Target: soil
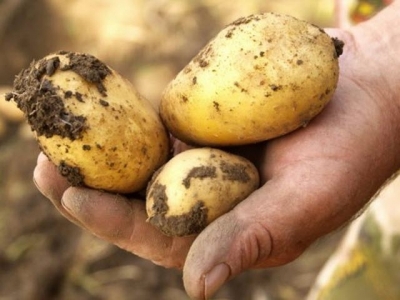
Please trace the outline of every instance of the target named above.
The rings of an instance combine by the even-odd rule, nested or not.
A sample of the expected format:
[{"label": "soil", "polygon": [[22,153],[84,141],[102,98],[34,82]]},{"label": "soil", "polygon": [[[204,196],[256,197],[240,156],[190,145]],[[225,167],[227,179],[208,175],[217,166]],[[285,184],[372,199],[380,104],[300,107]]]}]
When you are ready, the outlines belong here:
[{"label": "soil", "polygon": [[[82,138],[82,136],[88,128],[86,124],[86,117],[82,115],[75,115],[66,109],[64,101],[74,96],[79,101],[83,102],[83,95],[78,92],[66,91],[61,97],[59,91],[60,87],[53,84],[51,77],[58,71],[72,71],[79,75],[86,81],[95,85],[101,95],[107,97],[107,91],[102,81],[112,72],[106,65],[92,55],[63,51],[59,51],[56,56],[51,58],[45,57],[37,61],[33,61],[28,68],[22,70],[14,80],[14,90],[5,96],[7,101],[13,100],[22,111],[27,119],[29,124],[38,137],[43,135],[47,138],[57,135],[64,138],[68,138],[72,141]],[[62,161],[58,167],[59,172],[68,179],[72,186],[79,186],[83,185],[84,179],[79,167],[73,167]],[[61,66],[60,59],[62,55],[67,57],[69,60],[68,64]],[[104,100],[100,100],[100,105],[104,106],[108,106],[108,102]],[[42,149],[46,154],[48,149],[44,145]]]},{"label": "soil", "polygon": [[337,58],[341,55],[343,54],[343,50],[344,46],[345,45],[343,41],[337,38],[332,38],[333,44],[334,42],[335,52],[335,58]]},{"label": "soil", "polygon": [[168,235],[181,236],[187,236],[197,234],[201,232],[205,228],[207,223],[208,209],[205,205],[203,201],[197,201],[191,208],[190,212],[176,216],[172,216],[164,217],[163,227],[160,227],[163,232]]},{"label": "soil", "polygon": [[84,176],[82,175],[79,167],[74,167],[69,165],[63,161],[61,161],[57,168],[58,168],[59,173],[63,176],[67,178],[68,182],[73,186],[82,186],[84,183]]},{"label": "soil", "polygon": [[[69,59],[69,63],[60,67],[60,59],[58,56],[50,58],[42,58],[38,62],[34,61],[30,64],[30,67],[21,71],[14,81],[14,90],[5,96],[8,101],[14,100],[27,118],[29,123],[38,136],[44,135],[48,138],[57,135],[73,140],[81,138],[87,127],[85,124],[86,118],[83,116],[76,116],[66,110],[63,99],[58,92],[59,87],[55,86],[51,80],[51,76],[59,69],[62,71],[67,71],[71,70],[88,82],[95,84],[100,94],[107,97],[106,89],[102,81],[112,72],[106,65],[92,55],[61,51],[57,55],[64,55]],[[74,95],[79,101],[83,101],[82,96],[79,92],[66,91],[63,96],[67,99]],[[106,106],[108,102],[104,101],[99,104]]]},{"label": "soil", "polygon": [[65,55],[69,58],[69,64],[61,68],[64,71],[69,70],[73,71],[89,82],[95,84],[97,88],[101,95],[107,96],[106,89],[103,82],[107,75],[111,74],[111,70],[108,66],[92,55],[62,51],[58,54]]},{"label": "soil", "polygon": [[186,189],[190,189],[190,183],[192,178],[201,178],[199,179],[208,178],[213,178],[217,177],[216,171],[216,167],[210,166],[202,166],[198,167],[193,167],[189,172],[187,176],[183,179],[182,183]]},{"label": "soil", "polygon": [[[152,210],[153,214],[149,217],[148,221],[156,227],[160,229],[164,234],[171,236],[185,236],[198,233],[205,228],[207,220],[208,209],[207,209],[202,201],[195,203],[190,212],[176,216],[171,215],[167,216],[169,210],[168,201],[168,196],[166,193],[166,186],[159,183],[156,180],[150,184],[151,188],[148,191],[148,196],[153,199],[153,203]],[[194,173],[192,173],[192,177],[202,178],[211,176],[213,175],[208,172],[213,171],[208,168],[194,168]],[[185,179],[183,183],[185,186]],[[190,185],[190,178],[189,183]]]},{"label": "soil", "polygon": [[14,81],[14,88],[12,92],[6,95],[7,101],[14,100],[19,108],[23,111],[32,129],[39,136],[44,135],[47,139],[55,135],[68,138],[72,140],[81,138],[87,127],[85,124],[86,118],[80,115],[76,116],[67,110],[64,105],[64,101],[57,91],[57,88],[49,78],[52,77],[42,77],[45,75],[52,76],[60,65],[59,57],[55,57],[50,59],[44,58],[37,62],[33,61],[30,65],[30,67],[25,69],[20,72]]},{"label": "soil", "polygon": [[223,179],[231,181],[236,181],[245,183],[252,179],[250,177],[246,170],[246,165],[242,164],[233,164],[225,161],[221,161],[220,166],[221,170],[223,173]]},{"label": "soil", "polygon": [[[193,59],[193,63],[198,64],[200,68],[204,68],[208,66],[210,63],[209,61],[210,59],[213,55],[213,45],[211,41],[210,43],[203,48]],[[191,67],[187,68],[186,67],[186,71],[191,71]]]}]

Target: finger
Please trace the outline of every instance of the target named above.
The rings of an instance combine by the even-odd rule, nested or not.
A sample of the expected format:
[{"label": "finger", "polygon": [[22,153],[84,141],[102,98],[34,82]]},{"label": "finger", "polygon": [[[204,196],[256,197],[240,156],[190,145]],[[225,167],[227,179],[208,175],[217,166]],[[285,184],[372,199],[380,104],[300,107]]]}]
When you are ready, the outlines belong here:
[{"label": "finger", "polygon": [[196,146],[192,146],[187,144],[172,136],[171,137],[172,151],[172,155],[175,156],[180,153],[187,150],[194,148]]},{"label": "finger", "polygon": [[34,171],[34,176],[33,174],[34,181],[37,187],[42,194],[48,198],[53,201],[60,201],[64,192],[70,185],[66,179],[58,171],[56,166],[42,153],[40,153],[37,160],[37,165]]},{"label": "finger", "polygon": [[37,166],[34,171],[34,181],[40,192],[49,199],[62,215],[72,222],[100,237],[118,245],[118,246],[166,267],[174,267],[181,268],[191,243],[195,237],[181,238],[172,238],[165,236],[146,221],[147,217],[143,200],[130,201],[121,196],[106,193],[84,188],[71,188],[66,179],[60,175],[56,166],[43,154],[39,154]]},{"label": "finger", "polygon": [[93,234],[141,257],[152,261],[157,264],[169,267],[182,268],[185,259],[190,246],[195,237],[175,238],[166,236],[146,221],[147,217],[144,200],[130,200],[120,195],[111,194],[95,190],[74,187],[68,189],[64,194],[62,201],[64,209],[81,223]]},{"label": "finger", "polygon": [[33,179],[34,182],[39,191],[47,198],[48,198],[60,213],[66,218],[77,225],[82,226],[82,224],[67,212],[61,204],[61,200],[64,193],[70,186],[66,178],[61,175],[58,171],[56,166],[42,153],[40,153],[37,160],[37,165],[34,170]]},{"label": "finger", "polygon": [[194,242],[188,254],[186,262],[184,266],[183,273],[184,286],[187,292],[192,299],[207,299],[213,295],[223,284],[243,271],[255,265],[260,260],[265,260],[271,251],[272,243],[270,234],[267,229],[260,223],[255,222],[251,223],[247,217],[241,216],[239,210],[235,209],[230,212],[222,216],[209,225],[198,237]]}]

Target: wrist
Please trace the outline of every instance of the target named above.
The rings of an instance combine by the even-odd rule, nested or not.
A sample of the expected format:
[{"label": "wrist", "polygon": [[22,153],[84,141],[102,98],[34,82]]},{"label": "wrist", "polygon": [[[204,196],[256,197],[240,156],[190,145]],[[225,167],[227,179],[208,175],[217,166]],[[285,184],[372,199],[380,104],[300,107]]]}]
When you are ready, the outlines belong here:
[{"label": "wrist", "polygon": [[393,168],[397,170],[400,166],[400,74],[400,27],[397,25],[400,12],[400,0],[396,0],[389,6],[378,14],[373,18],[350,29],[350,32],[354,38],[355,50],[356,55],[350,58],[360,63],[358,74],[354,74],[374,100],[373,104],[377,106],[381,112],[382,119],[381,126],[382,132],[388,138],[392,140],[392,145],[391,149],[394,155]]},{"label": "wrist", "polygon": [[368,66],[371,68],[368,76],[380,83],[379,79],[384,79],[385,89],[390,89],[391,94],[397,96],[400,89],[400,41],[400,28],[397,24],[400,13],[400,0],[396,0],[389,6],[383,10],[370,20],[353,27],[350,31],[356,39],[357,46],[364,57],[362,59],[368,61]]}]

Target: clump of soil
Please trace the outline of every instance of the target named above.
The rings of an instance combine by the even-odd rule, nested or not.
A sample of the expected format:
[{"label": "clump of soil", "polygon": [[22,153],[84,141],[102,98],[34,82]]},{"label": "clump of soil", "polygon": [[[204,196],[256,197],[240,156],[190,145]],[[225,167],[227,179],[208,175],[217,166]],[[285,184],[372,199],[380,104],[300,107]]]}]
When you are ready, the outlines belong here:
[{"label": "clump of soil", "polygon": [[186,189],[190,189],[190,184],[191,178],[201,178],[199,179],[208,178],[217,178],[216,167],[210,166],[199,166],[201,167],[196,167],[192,168],[186,177],[182,182]]},{"label": "clump of soil", "polygon": [[213,44],[209,44],[198,53],[193,60],[193,62],[198,64],[201,68],[205,68],[206,67],[210,64],[210,58],[213,57],[214,53],[214,51],[212,45]]},{"label": "clump of soil", "polygon": [[[57,135],[69,138],[72,140],[79,139],[82,135],[86,128],[85,124],[86,118],[83,116],[76,116],[67,111],[65,108],[63,100],[57,93],[57,89],[49,79],[56,71],[60,65],[60,61],[58,57],[54,57],[50,59],[43,59],[37,62],[33,61],[29,67],[21,71],[14,80],[14,90],[6,95],[6,101],[14,100],[19,108],[23,111],[26,118],[33,131],[39,136],[43,135],[48,138]],[[49,76],[44,79],[44,75]]]},{"label": "clump of soil", "polygon": [[155,183],[152,189],[152,194],[151,196],[154,200],[153,208],[154,216],[149,217],[148,221],[166,235],[181,236],[186,236],[192,234],[199,233],[206,227],[207,221],[208,209],[200,199],[192,208],[190,212],[176,216],[167,216],[169,208],[167,202],[169,201],[165,191],[167,186],[157,183]]},{"label": "clump of soil", "polygon": [[103,63],[92,55],[62,51],[58,53],[65,55],[69,58],[69,64],[61,68],[63,71],[72,70],[83,78],[88,82],[95,84],[98,90],[103,96],[107,96],[107,91],[103,83],[103,81],[107,75],[111,74],[111,70]]},{"label": "clump of soil", "polygon": [[251,180],[251,176],[247,173],[246,168],[244,165],[240,164],[233,164],[225,161],[221,161],[220,164],[221,171],[223,172],[223,179],[233,181],[237,181],[245,183]]},{"label": "clump of soil", "polygon": [[59,166],[58,165],[58,170],[60,174],[67,178],[68,182],[73,186],[79,186],[83,185],[84,177],[81,173],[79,168],[70,166],[62,160]]},{"label": "clump of soil", "polygon": [[62,94],[57,92],[59,88],[54,85],[51,78],[58,70],[63,71],[73,71],[89,83],[95,84],[98,90],[103,96],[107,95],[103,81],[111,71],[107,66],[92,55],[61,51],[56,55],[65,55],[69,60],[68,64],[61,66],[60,60],[58,56],[42,59],[37,62],[33,61],[28,68],[21,71],[16,78],[14,82],[14,90],[6,95],[6,100],[14,100],[19,108],[23,111],[32,129],[40,136],[45,135],[48,139],[54,135],[68,138],[72,140],[79,139],[87,128],[85,117],[80,115],[74,115],[65,108],[63,97],[68,99],[73,92]]},{"label": "clump of soil", "polygon": [[[53,82],[52,78],[56,72],[73,71],[86,81],[95,85],[101,95],[107,96],[106,89],[103,83],[104,79],[112,72],[107,66],[92,55],[61,51],[55,56],[48,56],[38,61],[33,61],[28,68],[21,71],[16,77],[14,81],[14,90],[6,95],[6,101],[15,101],[18,107],[24,114],[32,130],[35,131],[38,137],[43,136],[50,138],[55,135],[72,140],[81,139],[88,127],[85,116],[74,114],[67,109],[65,105],[65,100],[70,98],[74,95],[79,101],[83,101],[81,93],[70,91],[64,91]],[[62,162],[58,167],[60,173],[66,177],[72,185],[82,185],[83,179],[79,167],[71,167]],[[60,56],[66,56],[68,59],[68,63],[61,63]],[[102,105],[106,106],[108,104],[105,100]]]},{"label": "clump of soil", "polygon": [[345,45],[343,41],[337,38],[332,38],[332,40],[334,44],[335,50],[335,55],[336,53],[335,57],[337,58],[343,54],[343,50],[344,46]]}]

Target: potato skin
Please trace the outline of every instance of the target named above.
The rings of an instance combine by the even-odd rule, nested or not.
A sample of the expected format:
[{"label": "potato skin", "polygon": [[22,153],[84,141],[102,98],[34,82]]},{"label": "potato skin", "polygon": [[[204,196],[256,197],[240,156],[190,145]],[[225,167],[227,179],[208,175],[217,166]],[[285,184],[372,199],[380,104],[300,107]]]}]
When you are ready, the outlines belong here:
[{"label": "potato skin", "polygon": [[[23,89],[33,95],[34,106],[28,107],[23,98],[14,97],[17,103],[24,111],[42,149],[49,158],[70,181],[74,185],[81,185],[118,193],[130,193],[145,188],[154,171],[166,162],[169,151],[169,137],[158,115],[149,102],[138,94],[130,83],[110,68],[97,61],[90,55],[63,52],[50,55],[32,65],[17,82],[17,91],[21,94]],[[103,69],[104,77],[98,81],[100,72],[95,72],[90,64],[96,63]],[[32,80],[26,73],[44,72]],[[41,121],[40,127],[37,120],[45,118],[45,114],[51,115],[52,119]],[[52,116],[56,107],[61,105],[63,110]],[[73,67],[71,62],[73,58],[81,63]],[[45,71],[40,71],[39,66],[46,66]],[[62,102],[51,102],[60,98]],[[81,76],[85,72],[87,77]],[[40,82],[36,83],[37,78]]]},{"label": "potato skin", "polygon": [[176,77],[165,89],[160,106],[160,114],[169,131],[178,138],[188,143],[209,146],[220,146],[250,144],[280,136],[305,125],[322,110],[334,93],[339,76],[338,56],[340,52],[335,50],[335,40],[328,36],[322,29],[293,17],[274,13],[265,13],[240,19],[223,29]]},{"label": "potato skin", "polygon": [[167,235],[174,236],[185,236],[199,233],[203,229],[215,219],[230,210],[237,204],[259,187],[259,178],[258,171],[252,163],[244,158],[218,149],[208,148],[195,148],[182,152],[174,157],[155,173],[148,187],[146,194],[146,208],[149,222],[158,228]]}]

